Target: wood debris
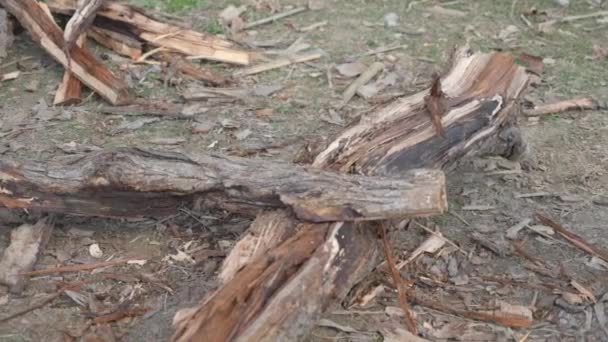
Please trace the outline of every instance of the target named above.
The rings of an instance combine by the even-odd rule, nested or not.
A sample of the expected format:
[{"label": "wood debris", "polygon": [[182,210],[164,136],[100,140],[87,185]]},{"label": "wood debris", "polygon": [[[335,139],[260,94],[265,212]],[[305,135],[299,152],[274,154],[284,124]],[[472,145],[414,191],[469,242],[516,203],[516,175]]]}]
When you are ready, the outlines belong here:
[{"label": "wood debris", "polygon": [[48,218],[43,218],[34,225],[24,224],[14,229],[11,233],[11,244],[4,250],[0,264],[0,283],[8,286],[10,291],[14,293],[21,293],[25,287],[26,281],[25,274],[32,270],[38,258],[48,242],[53,226],[52,220]]},{"label": "wood debris", "polygon": [[445,101],[445,95],[441,89],[441,83],[440,76],[436,73],[433,77],[433,81],[430,90],[429,95],[425,96],[425,101],[426,107],[428,111],[432,122],[438,135],[445,138],[445,131],[443,127],[442,121],[442,117],[444,116],[446,108]]},{"label": "wood debris", "polygon": [[276,59],[269,62],[264,63],[236,71],[233,76],[245,76],[252,75],[271,70],[279,68],[298,63],[306,62],[318,59],[322,57],[322,54],[318,52],[308,52],[289,56]]},{"label": "wood debris", "polygon": [[343,93],[342,98],[341,106],[345,106],[352,98],[356,94],[358,89],[366,84],[384,69],[384,64],[379,62],[375,62],[366,70],[353,82],[349,86]]},{"label": "wood debris", "polygon": [[[112,21],[121,23],[121,25],[102,26],[103,29],[114,30],[155,47],[162,47],[191,57],[241,65],[246,65],[250,63],[250,53],[236,48],[233,43],[219,37],[202,33],[156,20],[142,9],[115,1],[105,0],[104,6],[97,12],[97,16]],[[71,15],[75,10],[77,6],[76,0],[51,0],[47,2],[52,12],[67,15]]]},{"label": "wood debris", "polygon": [[385,256],[391,275],[393,279],[393,283],[398,293],[399,303],[404,313],[406,326],[412,334],[417,334],[418,330],[416,326],[415,318],[408,301],[407,289],[405,288],[406,284],[403,280],[395,262],[392,252],[392,248],[388,239],[385,226],[381,223],[380,228],[379,228]]},{"label": "wood debris", "polygon": [[532,109],[524,111],[525,116],[541,116],[560,113],[568,111],[600,110],[608,110],[608,104],[597,101],[595,99],[588,97],[584,97],[580,98],[576,98],[557,102],[536,107]]},{"label": "wood debris", "polygon": [[102,64],[87,50],[74,45],[68,57],[65,48],[66,44],[61,30],[47,14],[43,8],[34,0],[25,0],[21,1],[11,0],[0,0],[0,4],[19,20],[22,25],[28,30],[33,39],[37,42],[58,62],[82,82],[92,89],[109,102],[115,105],[129,103],[133,99],[127,85]]}]

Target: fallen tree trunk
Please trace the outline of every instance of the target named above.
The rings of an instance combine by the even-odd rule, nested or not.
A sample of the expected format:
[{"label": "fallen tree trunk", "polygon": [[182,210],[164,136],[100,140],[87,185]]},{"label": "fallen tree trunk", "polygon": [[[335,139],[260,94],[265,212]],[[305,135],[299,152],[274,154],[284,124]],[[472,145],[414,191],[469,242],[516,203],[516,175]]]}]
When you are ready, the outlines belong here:
[{"label": "fallen tree trunk", "polygon": [[[240,212],[250,207],[291,208],[298,218],[314,222],[371,220],[404,215],[430,215],[442,212],[446,208],[444,175],[441,171],[427,170],[413,170],[400,180],[340,174],[301,167],[286,163],[255,159],[202,155],[191,157],[175,153],[150,152],[132,148],[124,148],[108,151],[94,152],[74,160],[64,158],[46,163],[13,161],[2,159],[0,163],[0,204],[7,207],[86,215],[109,216],[158,215],[176,209],[175,203],[199,195],[207,205]],[[156,207],[153,201],[158,201],[169,208]]]},{"label": "fallen tree trunk", "polygon": [[[210,60],[242,65],[248,65],[250,61],[250,53],[236,48],[233,43],[214,35],[205,34],[177,26],[155,20],[142,8],[113,1],[106,0],[98,12],[94,22],[95,26],[127,35],[156,47],[163,47],[187,55]],[[70,16],[76,9],[77,0],[51,0],[46,1],[53,12]]]},{"label": "fallen tree trunk", "polygon": [[75,46],[70,51],[70,57],[65,54],[66,43],[63,37],[63,32],[45,12],[35,0],[0,0],[0,4],[4,6],[10,13],[16,17],[23,27],[27,29],[34,40],[40,44],[50,55],[86,85],[112,104],[119,105],[128,103],[132,99],[127,85],[96,59],[88,50]]},{"label": "fallen tree trunk", "polygon": [[[351,287],[374,268],[377,260],[378,246],[372,238],[371,225],[338,222],[330,225],[305,225],[293,236],[270,250],[257,252],[258,257],[247,261],[238,252],[233,255],[241,257],[240,264],[245,266],[232,277],[223,273],[223,279],[230,279],[197,307],[178,312],[174,319],[176,331],[172,340],[181,342],[205,339],[211,341],[237,340],[242,341],[301,340],[309,334],[312,326],[332,302],[341,300]],[[519,132],[512,127],[517,101],[527,84],[528,79],[524,69],[516,65],[510,55],[503,53],[469,55],[464,49],[459,55],[451,71],[442,79],[445,109],[441,119],[446,138],[437,135],[425,102],[429,90],[398,100],[372,115],[363,118],[339,135],[328,148],[319,154],[313,165],[320,168],[368,174],[384,174],[398,176],[410,168],[423,166],[448,167],[464,155],[483,151],[483,144],[500,139],[503,131]],[[520,141],[516,139],[500,145],[503,149],[501,153],[510,157]],[[308,250],[286,253],[299,240],[309,241]],[[262,227],[264,218],[260,218],[255,224]],[[231,261],[232,253],[227,259],[227,266]]]}]

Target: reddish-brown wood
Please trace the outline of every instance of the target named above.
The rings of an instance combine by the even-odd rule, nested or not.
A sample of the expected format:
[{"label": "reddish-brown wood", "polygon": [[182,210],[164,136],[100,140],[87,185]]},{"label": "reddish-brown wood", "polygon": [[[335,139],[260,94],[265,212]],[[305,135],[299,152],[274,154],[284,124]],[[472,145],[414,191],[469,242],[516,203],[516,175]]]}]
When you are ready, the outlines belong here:
[{"label": "reddish-brown wood", "polygon": [[[143,9],[132,5],[106,0],[104,6],[97,13],[97,17],[94,24],[95,26],[119,32],[125,34],[156,47],[164,47],[172,51],[199,58],[241,65],[249,65],[251,57],[250,53],[237,48],[230,42],[217,36],[201,33],[192,30],[156,20]],[[72,14],[76,8],[76,0],[50,0],[46,2],[54,13]]]},{"label": "reddish-brown wood", "polygon": [[66,43],[63,37],[63,33],[49,17],[35,0],[0,0],[0,4],[13,15],[17,18],[21,25],[27,29],[34,40],[40,44],[50,55],[82,82],[112,104],[116,105],[129,103],[132,99],[128,86],[101,63],[88,50],[75,46],[70,51],[69,61],[65,51]]},{"label": "reddish-brown wood", "polygon": [[[301,227],[295,236],[267,251],[259,251],[257,258],[241,261],[245,266],[198,307],[185,310],[174,318],[176,329],[173,340],[181,342],[205,339],[209,333],[221,339],[246,341],[273,340],[295,341],[304,339],[311,332],[311,327],[331,303],[341,299],[356,282],[376,265],[379,246],[372,237],[370,225],[338,222],[327,227],[323,225]],[[450,73],[441,80],[446,103],[444,111],[438,112],[446,137],[438,136],[425,103],[429,90],[396,101],[353,124],[337,137],[316,159],[313,165],[322,168],[373,175],[384,174],[397,177],[410,168],[424,166],[446,168],[464,156],[484,150],[485,143],[502,147],[493,151],[509,156],[517,149],[517,140],[497,145],[496,140],[503,139],[505,131],[518,132],[512,126],[517,102],[528,82],[525,70],[515,64],[513,58],[506,53],[474,54],[462,49]],[[323,241],[309,240],[310,244],[319,242],[315,247],[308,246],[305,253],[286,253],[305,233],[312,230],[324,235]],[[289,273],[276,273],[287,268]],[[268,255],[277,257],[270,262]]]}]

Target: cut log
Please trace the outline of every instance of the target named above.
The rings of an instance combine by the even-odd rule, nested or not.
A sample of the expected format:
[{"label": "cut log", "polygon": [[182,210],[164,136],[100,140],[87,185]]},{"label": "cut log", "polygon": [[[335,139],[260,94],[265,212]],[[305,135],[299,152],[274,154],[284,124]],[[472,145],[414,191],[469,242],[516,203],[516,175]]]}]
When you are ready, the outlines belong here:
[{"label": "cut log", "polygon": [[[178,312],[173,322],[177,329],[172,340],[180,342],[200,340],[209,336],[231,340],[303,340],[324,311],[333,302],[340,300],[357,281],[367,274],[377,264],[378,244],[370,238],[370,225],[337,222],[327,229],[325,225],[308,226],[299,229],[296,235],[270,250],[258,253],[260,257],[251,260],[230,280],[197,307]],[[470,55],[467,50],[461,50],[451,71],[441,81],[446,97],[446,109],[441,119],[445,132],[445,139],[437,135],[424,101],[430,90],[398,100],[354,124],[337,137],[314,161],[315,167],[368,174],[383,174],[397,176],[414,167],[448,167],[465,155],[482,150],[484,142],[491,143],[503,130],[512,129],[517,101],[527,84],[528,79],[524,69],[516,65],[510,55],[503,53],[479,54]],[[302,258],[300,253],[285,254],[269,263],[269,257],[286,250],[297,239],[307,234],[306,230],[329,232],[322,241]],[[504,154],[511,154],[514,147],[505,144]],[[275,271],[289,268],[289,276]],[[262,226],[261,217],[255,224]]]},{"label": "cut log", "polygon": [[34,0],[0,0],[1,5],[17,18],[21,25],[27,29],[34,40],[40,44],[49,54],[83,83],[114,105],[127,104],[132,98],[129,92],[128,86],[101,63],[88,50],[75,46],[70,52],[70,62],[64,50],[66,43],[63,37],[63,32],[57,26],[46,14],[39,4]]},{"label": "cut log", "polygon": [[88,32],[88,36],[101,45],[123,56],[129,57],[134,60],[139,59],[143,53],[143,44],[138,40],[126,35],[120,33],[93,26]]},{"label": "cut log", "polygon": [[24,208],[44,211],[88,215],[109,216],[160,215],[163,208],[155,207],[154,202],[167,198],[162,204],[188,196],[203,195],[205,203],[225,209],[241,211],[249,207],[290,207],[298,218],[315,222],[372,220],[405,215],[431,215],[443,212],[446,206],[444,177],[442,171],[414,170],[397,180],[340,174],[294,166],[289,163],[210,155],[190,157],[180,154],[145,151],[133,148],[123,148],[109,151],[94,152],[74,160],[59,159],[46,163],[13,161],[3,158],[0,162],[0,205],[12,208]]},{"label": "cut log", "polygon": [[[125,34],[156,47],[163,47],[190,56],[234,64],[245,65],[250,64],[250,53],[236,48],[233,43],[216,36],[198,32],[155,20],[142,8],[113,1],[105,1],[104,6],[98,12],[94,24],[96,26]],[[53,13],[60,13],[71,16],[76,7],[76,0],[51,0],[47,2]]]},{"label": "cut log", "polygon": [[208,68],[205,68],[190,61],[176,54],[162,52],[155,55],[155,57],[165,62],[169,63],[169,65],[182,73],[196,80],[198,80],[214,86],[220,86],[227,85],[228,81],[226,78],[214,71]]}]

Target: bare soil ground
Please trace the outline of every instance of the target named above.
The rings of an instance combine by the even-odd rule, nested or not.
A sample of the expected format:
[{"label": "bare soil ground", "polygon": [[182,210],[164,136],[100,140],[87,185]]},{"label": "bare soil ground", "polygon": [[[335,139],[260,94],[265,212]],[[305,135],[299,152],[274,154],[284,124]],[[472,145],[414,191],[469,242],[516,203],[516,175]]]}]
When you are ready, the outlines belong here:
[{"label": "bare soil ground", "polygon": [[[574,0],[564,9],[552,1],[448,1],[443,8],[461,11],[441,13],[432,10],[440,1],[347,1],[327,0],[322,11],[309,11],[256,29],[240,38],[251,42],[273,42],[265,51],[285,49],[301,36],[306,44],[323,52],[324,58],[236,80],[238,86],[279,85],[281,89],[269,96],[257,96],[253,102],[215,105],[200,104],[203,113],[192,120],[159,120],[133,130],[117,132],[113,128],[142,117],[108,116],[98,112],[104,102],[92,94],[81,106],[53,109],[52,97],[63,70],[23,34],[19,35],[7,58],[0,62],[0,74],[19,69],[23,72],[17,80],[0,83],[0,133],[0,151],[2,155],[42,159],[73,152],[70,148],[136,146],[194,152],[214,152],[291,160],[306,142],[327,139],[352,119],[397,96],[406,96],[428,86],[432,72],[445,69],[451,49],[468,41],[474,49],[525,52],[543,57],[546,64],[541,83],[530,88],[526,100],[535,105],[585,95],[608,101],[608,59],[598,55],[594,46],[608,48],[608,22],[605,16],[556,24],[551,32],[540,32],[526,25],[519,15],[526,12],[532,25],[549,19],[600,11],[596,1]],[[521,230],[516,240],[531,258],[519,254],[505,235],[507,229],[528,218],[531,226],[539,225],[533,214],[543,212],[597,246],[608,246],[608,117],[605,112],[585,111],[548,116],[536,121],[520,118],[530,147],[527,155],[517,164],[494,158],[467,160],[448,174],[450,214],[418,222],[439,231],[465,251],[449,250],[437,255],[422,255],[404,274],[444,305],[481,309],[490,308],[497,300],[531,307],[536,323],[531,329],[512,329],[446,314],[421,305],[413,305],[423,335],[430,340],[495,341],[608,341],[602,296],[608,293],[608,267],[555,235],[543,236],[528,228]],[[119,220],[61,217],[38,267],[97,262],[89,253],[89,245],[98,243],[106,257],[136,256],[149,261],[143,266],[130,264],[83,272],[33,277],[26,291],[18,297],[0,287],[0,318],[32,305],[54,293],[62,282],[85,281],[80,301],[65,295],[38,309],[0,325],[0,341],[54,341],[75,340],[95,333],[109,341],[108,330],[120,341],[162,341],[171,336],[171,320],[176,310],[196,303],[216,287],[216,273],[226,254],[250,221],[227,213],[184,210],[162,220]],[[325,318],[335,326],[315,328],[310,337],[314,341],[381,341],[380,327],[384,324],[400,325],[401,320],[391,308],[398,306],[396,294],[387,279],[369,279],[368,286],[385,284],[384,289],[365,307],[334,307]],[[350,80],[340,76],[333,66],[351,61],[370,63],[378,60],[386,64],[385,74],[395,73],[399,80],[368,101],[355,97],[345,108],[334,110]],[[166,72],[155,66],[141,65],[124,70],[110,52],[97,47],[93,50],[129,80],[143,98],[179,101],[179,92],[196,85],[187,80],[165,80]],[[229,4],[248,4],[244,1],[146,1],[137,4],[173,11],[196,27],[219,34],[223,29],[216,15]],[[108,328],[90,327],[92,302],[101,313],[128,303],[138,303],[151,309],[145,315],[114,322]],[[429,235],[415,224],[391,234],[396,253],[402,260]],[[0,215],[0,251],[9,243],[11,228],[35,220],[38,214],[1,210]],[[572,284],[573,279],[595,295],[578,303],[565,301],[561,291],[583,296]],[[270,15],[268,9],[249,6],[245,15],[250,21]],[[382,17],[391,11],[400,15],[398,27],[386,28]],[[387,53],[363,55],[383,46],[405,45]],[[321,21],[328,24],[304,34],[296,30]],[[208,133],[194,134],[191,128],[196,123],[212,127]],[[228,74],[236,68],[211,63],[218,71]],[[281,7],[303,5],[304,1],[282,0]],[[5,62],[22,61],[3,68]]]}]

